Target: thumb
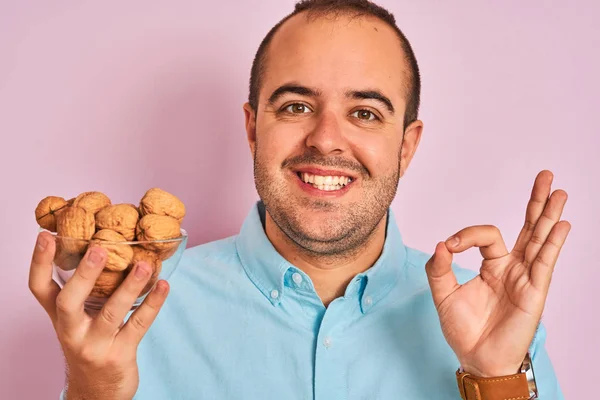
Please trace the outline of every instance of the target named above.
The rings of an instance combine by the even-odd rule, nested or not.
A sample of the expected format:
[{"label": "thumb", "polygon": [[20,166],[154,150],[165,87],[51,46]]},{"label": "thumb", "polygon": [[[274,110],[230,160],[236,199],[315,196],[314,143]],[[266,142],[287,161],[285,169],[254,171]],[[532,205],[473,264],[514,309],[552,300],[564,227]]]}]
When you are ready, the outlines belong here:
[{"label": "thumb", "polygon": [[439,242],[432,257],[427,261],[425,268],[432,294],[434,303],[437,308],[442,301],[460,287],[458,283],[455,275],[452,269],[452,263],[453,255],[447,249],[445,242]]}]

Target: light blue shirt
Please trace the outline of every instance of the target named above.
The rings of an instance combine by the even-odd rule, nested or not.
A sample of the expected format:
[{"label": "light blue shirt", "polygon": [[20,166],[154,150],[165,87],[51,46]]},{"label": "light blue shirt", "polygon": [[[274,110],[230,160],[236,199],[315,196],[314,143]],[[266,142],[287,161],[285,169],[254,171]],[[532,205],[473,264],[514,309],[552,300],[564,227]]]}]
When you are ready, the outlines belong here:
[{"label": "light blue shirt", "polygon": [[[390,208],[383,252],[375,264],[367,271],[356,276],[348,286],[343,297],[337,298],[326,309],[307,275],[284,259],[271,244],[264,232],[262,207],[257,203],[250,211],[238,235],[186,249],[177,270],[170,278],[171,291],[160,313],[138,347],[140,382],[135,399],[208,399],[212,400],[241,399],[255,400],[276,399],[356,400],[393,399],[460,399],[455,377],[459,362],[443,336],[426,277],[425,265],[430,255],[405,246]],[[530,349],[541,400],[564,399],[545,346],[545,330],[541,323]],[[453,265],[460,284],[471,279],[476,273]]]}]

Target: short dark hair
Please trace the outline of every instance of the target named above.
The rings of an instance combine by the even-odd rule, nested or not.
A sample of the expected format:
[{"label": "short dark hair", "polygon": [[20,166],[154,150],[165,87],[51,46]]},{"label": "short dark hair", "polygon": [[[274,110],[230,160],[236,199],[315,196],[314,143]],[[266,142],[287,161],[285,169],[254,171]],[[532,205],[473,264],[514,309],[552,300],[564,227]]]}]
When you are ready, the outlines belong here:
[{"label": "short dark hair", "polygon": [[404,118],[404,128],[417,119],[419,110],[421,85],[419,69],[413,50],[408,40],[396,24],[395,17],[386,9],[368,0],[302,0],[295,4],[295,9],[278,23],[269,31],[260,44],[254,59],[251,70],[248,101],[253,110],[257,111],[259,93],[264,75],[267,49],[274,35],[284,22],[302,12],[307,11],[307,17],[313,16],[351,14],[355,17],[360,16],[371,16],[377,18],[393,28],[400,40],[401,46],[409,67],[409,81],[407,89],[406,106]]}]

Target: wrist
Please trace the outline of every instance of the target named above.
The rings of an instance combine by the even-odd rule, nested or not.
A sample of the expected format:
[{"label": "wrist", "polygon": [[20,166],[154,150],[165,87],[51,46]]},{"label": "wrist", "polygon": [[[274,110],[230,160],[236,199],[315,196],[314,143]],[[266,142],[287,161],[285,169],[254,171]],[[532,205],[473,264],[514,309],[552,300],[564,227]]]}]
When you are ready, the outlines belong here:
[{"label": "wrist", "polygon": [[456,372],[456,377],[462,400],[479,400],[483,399],[490,400],[504,400],[509,398],[518,399],[538,399],[538,394],[532,362],[528,352],[516,371],[507,367],[506,373],[501,369],[492,368],[484,370],[467,365],[462,365]]},{"label": "wrist", "polygon": [[69,379],[65,388],[65,400],[86,400],[90,399],[99,400],[107,400],[126,399],[127,397],[120,396],[118,389],[109,385],[102,385],[97,382],[89,385],[76,379]]},{"label": "wrist", "polygon": [[84,393],[81,392],[74,384],[69,381],[66,385],[64,390],[65,394],[65,400],[81,400],[85,398]]}]

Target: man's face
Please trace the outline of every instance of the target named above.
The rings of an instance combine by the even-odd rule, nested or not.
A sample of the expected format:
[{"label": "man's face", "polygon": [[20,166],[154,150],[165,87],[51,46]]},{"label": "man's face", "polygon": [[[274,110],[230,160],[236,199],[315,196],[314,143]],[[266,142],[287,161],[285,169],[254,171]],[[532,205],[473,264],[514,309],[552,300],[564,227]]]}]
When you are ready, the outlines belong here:
[{"label": "man's face", "polygon": [[256,113],[246,104],[246,123],[250,145],[254,155],[256,187],[271,219],[294,243],[314,254],[334,255],[360,248],[380,223],[395,195],[399,179],[410,161],[418,143],[422,126],[419,121],[408,128],[403,141],[403,122],[408,82],[407,66],[396,33],[384,23],[373,18],[322,17],[309,23],[301,13],[287,21],[275,35],[267,53],[266,70],[262,83]]}]

